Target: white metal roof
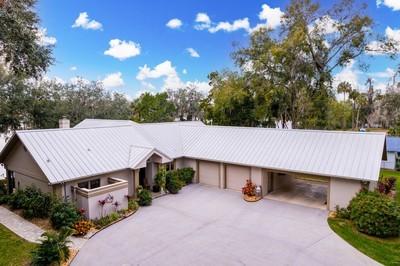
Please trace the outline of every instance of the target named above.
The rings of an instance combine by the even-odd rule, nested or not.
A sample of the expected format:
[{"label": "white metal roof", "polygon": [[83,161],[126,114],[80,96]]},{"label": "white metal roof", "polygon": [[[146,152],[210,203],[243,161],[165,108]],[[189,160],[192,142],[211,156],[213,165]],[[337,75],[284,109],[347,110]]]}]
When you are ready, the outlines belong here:
[{"label": "white metal roof", "polygon": [[[52,183],[58,183],[77,178],[129,168],[139,167],[145,157],[154,152],[163,157],[163,161],[167,161],[173,158],[186,157],[267,168],[272,170],[296,172],[310,174],[365,180],[378,180],[380,164],[385,143],[385,134],[379,133],[275,129],[211,126],[206,126],[201,123],[174,123],[134,124],[123,126],[111,126],[106,120],[103,127],[99,127],[102,121],[92,122],[96,125],[91,128],[81,127],[70,129],[63,129],[18,131],[16,134]],[[0,161],[4,161],[5,151],[0,156]]]},{"label": "white metal roof", "polygon": [[76,128],[86,128],[101,127],[120,126],[126,126],[138,124],[130,120],[117,120],[99,119],[85,119],[73,127]]}]

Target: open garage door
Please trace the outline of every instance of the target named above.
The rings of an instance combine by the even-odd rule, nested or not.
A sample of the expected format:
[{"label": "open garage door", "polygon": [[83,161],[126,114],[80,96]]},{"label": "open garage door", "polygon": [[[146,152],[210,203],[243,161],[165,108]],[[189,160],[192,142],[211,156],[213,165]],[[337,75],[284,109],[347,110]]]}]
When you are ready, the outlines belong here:
[{"label": "open garage door", "polygon": [[219,186],[219,163],[203,161],[199,161],[199,183],[200,183],[213,186]]},{"label": "open garage door", "polygon": [[271,178],[267,179],[269,184],[272,180],[272,187],[270,183],[268,187],[269,193],[264,197],[272,199],[286,202],[310,207],[323,209],[327,209],[328,196],[329,192],[329,185],[330,179],[327,177],[314,176],[297,173],[272,173]]},{"label": "open garage door", "polygon": [[251,173],[250,172],[250,167],[247,167],[235,165],[227,165],[226,168],[226,187],[229,189],[237,190],[241,190],[244,186],[246,182],[246,180],[250,178]]}]

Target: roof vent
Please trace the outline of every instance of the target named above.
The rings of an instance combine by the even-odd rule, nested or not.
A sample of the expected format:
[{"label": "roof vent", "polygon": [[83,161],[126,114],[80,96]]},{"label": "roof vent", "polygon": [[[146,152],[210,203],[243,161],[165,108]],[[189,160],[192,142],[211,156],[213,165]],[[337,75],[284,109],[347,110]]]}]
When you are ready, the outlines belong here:
[{"label": "roof vent", "polygon": [[59,128],[70,128],[70,120],[65,117],[67,116],[63,116],[62,119],[59,119]]}]

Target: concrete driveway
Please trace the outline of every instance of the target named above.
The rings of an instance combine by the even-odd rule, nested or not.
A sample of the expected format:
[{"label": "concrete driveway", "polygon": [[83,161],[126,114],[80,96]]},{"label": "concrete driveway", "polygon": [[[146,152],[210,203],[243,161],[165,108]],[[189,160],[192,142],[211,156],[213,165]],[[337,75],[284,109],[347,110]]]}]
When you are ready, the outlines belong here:
[{"label": "concrete driveway", "polygon": [[240,193],[196,184],[185,187],[178,195],[169,195],[154,200],[151,207],[142,208],[134,215],[102,231],[89,240],[77,255],[72,265],[354,265],[375,265],[374,261],[356,250],[331,231],[326,221],[327,211],[265,199],[255,203],[248,203],[242,200]]}]

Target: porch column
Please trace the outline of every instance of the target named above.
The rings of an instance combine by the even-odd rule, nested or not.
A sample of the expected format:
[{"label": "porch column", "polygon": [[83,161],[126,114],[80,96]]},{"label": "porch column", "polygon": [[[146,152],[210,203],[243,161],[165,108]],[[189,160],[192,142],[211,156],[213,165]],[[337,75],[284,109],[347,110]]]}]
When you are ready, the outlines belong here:
[{"label": "porch column", "polygon": [[136,192],[137,194],[137,188],[139,185],[139,177],[140,169],[136,169],[134,170],[133,171],[133,178],[134,182],[133,187],[134,188],[133,195],[135,197],[137,197]]},{"label": "porch column", "polygon": [[226,167],[224,163],[220,163],[219,170],[219,178],[220,178],[219,182],[219,186],[221,189],[225,189],[226,187],[226,173],[225,169]]}]

